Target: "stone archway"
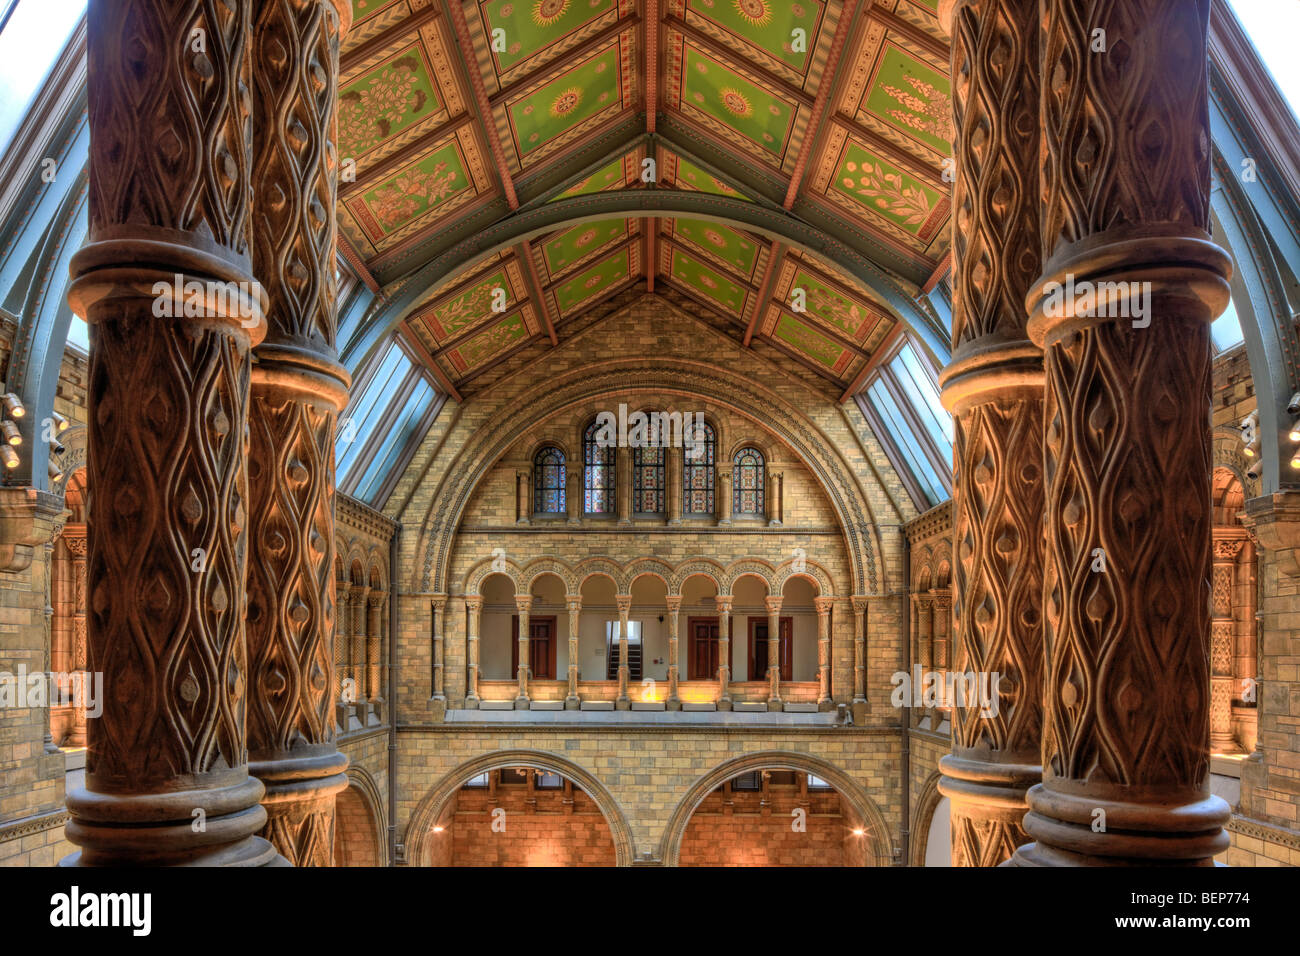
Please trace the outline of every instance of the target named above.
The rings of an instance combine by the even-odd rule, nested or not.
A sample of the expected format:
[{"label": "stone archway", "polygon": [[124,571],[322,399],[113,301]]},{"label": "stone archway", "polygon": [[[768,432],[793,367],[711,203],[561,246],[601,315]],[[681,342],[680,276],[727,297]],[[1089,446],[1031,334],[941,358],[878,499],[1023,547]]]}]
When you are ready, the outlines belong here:
[{"label": "stone archway", "polygon": [[347,771],[349,786],[337,795],[333,860],[335,867],[376,867],[388,865],[382,804],[378,789],[373,779],[364,769],[353,767]]},{"label": "stone archway", "polygon": [[938,789],[941,774],[936,771],[931,773],[922,787],[915,804],[915,809],[911,822],[911,830],[912,838],[909,853],[908,865],[914,867],[924,867],[930,848],[931,832],[936,812],[945,799]]},{"label": "stone archway", "polygon": [[725,782],[743,773],[758,770],[790,770],[812,774],[829,783],[861,822],[866,846],[865,866],[887,866],[892,864],[894,843],[884,816],[863,788],[842,770],[827,762],[805,754],[782,751],[764,751],[725,761],[701,778],[679,802],[668,822],[660,846],[660,854],[665,866],[679,866],[682,842],[693,815],[705,798]]},{"label": "stone archway", "polygon": [[429,837],[458,791],[470,779],[487,772],[523,766],[558,774],[576,784],[592,799],[603,815],[613,841],[617,866],[631,866],[634,851],[631,828],[621,806],[604,785],[589,772],[571,761],[546,751],[522,749],[495,751],[463,764],[442,777],[419,803],[407,826],[404,838],[411,866],[432,866]]}]

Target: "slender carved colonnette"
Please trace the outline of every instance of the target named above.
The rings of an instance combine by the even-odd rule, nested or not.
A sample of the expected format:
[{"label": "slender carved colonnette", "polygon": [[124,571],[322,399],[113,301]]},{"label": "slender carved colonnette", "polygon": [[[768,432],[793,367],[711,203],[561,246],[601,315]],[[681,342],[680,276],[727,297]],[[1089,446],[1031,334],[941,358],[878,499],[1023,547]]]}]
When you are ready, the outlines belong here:
[{"label": "slender carved colonnette", "polygon": [[[1021,827],[1028,787],[1040,779],[1042,617],[1041,610],[1042,556],[1040,526],[1044,496],[1041,458],[1043,400],[1042,352],[1027,338],[1024,299],[1040,268],[1037,177],[1038,0],[959,0],[952,12],[952,64],[956,167],[955,189],[953,358],[941,377],[944,404],[954,413],[954,512],[953,665],[956,672],[999,675],[991,701],[952,701],[953,753],[942,760],[941,790],[952,802],[953,862],[960,866],[995,866],[1029,839]],[[935,638],[944,630],[944,602],[935,602]]]},{"label": "slender carved colonnette", "polygon": [[263,303],[251,284],[249,236],[251,113],[248,91],[250,0],[196,0],[166,4],[141,0],[90,0],[88,32],[90,155],[89,241],[74,259],[70,304],[91,324],[88,481],[95,490],[88,527],[89,668],[104,674],[106,696],[102,716],[90,723],[85,788],[69,794],[68,838],[82,848],[64,862],[75,865],[256,865],[283,862],[258,832],[266,821],[260,782],[248,774],[245,723],[246,426],[249,397],[249,349],[261,336]]},{"label": "slender carved colonnette", "polygon": [[[338,625],[334,576],[334,444],[336,417],[346,403],[349,377],[336,358],[335,254],[337,175],[335,151],[339,36],[351,7],[326,0],[253,0],[254,190],[254,266],[269,299],[267,339],[255,350],[250,417],[251,445],[249,463],[251,525],[248,624],[251,677],[249,720],[250,770],[266,784],[267,836],[294,865],[331,866],[335,795],[347,786],[347,758],[337,750],[333,690],[333,629]],[[354,607],[354,639],[365,630],[365,596]],[[364,657],[354,653],[358,683],[364,673]]]},{"label": "slender carved colonnette", "polygon": [[[1210,156],[1207,86],[1206,35],[1210,0],[1046,0],[1043,38],[1043,275],[1029,295],[1030,335],[1045,348],[1047,497],[1044,598],[1046,655],[1042,784],[1031,789],[1024,829],[1037,841],[1018,850],[1014,862],[1025,865],[1209,864],[1226,845],[1227,804],[1209,793],[1211,458],[1209,415],[1211,372],[1210,321],[1228,305],[1230,260],[1208,237]],[[1059,294],[1073,283],[1075,298]]]}]

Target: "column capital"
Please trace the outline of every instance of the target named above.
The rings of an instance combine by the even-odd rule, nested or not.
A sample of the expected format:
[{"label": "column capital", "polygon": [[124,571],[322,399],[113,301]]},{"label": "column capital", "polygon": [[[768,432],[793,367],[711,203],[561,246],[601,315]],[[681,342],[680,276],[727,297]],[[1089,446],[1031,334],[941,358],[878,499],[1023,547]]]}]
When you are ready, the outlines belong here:
[{"label": "column capital", "polygon": [[776,614],[781,611],[783,604],[783,596],[772,596],[770,595],[765,597],[764,602],[769,614]]},{"label": "column capital", "polygon": [[853,595],[851,599],[853,609],[858,615],[862,614],[868,609],[871,598],[865,595]]},{"label": "column capital", "polygon": [[385,602],[388,596],[387,592],[380,589],[371,589],[367,597],[368,607],[374,609],[381,608]]},{"label": "column capital", "polygon": [[733,595],[715,595],[715,602],[718,613],[727,614],[731,612],[733,605]]},{"label": "column capital", "polygon": [[625,615],[630,612],[632,600],[632,595],[628,594],[619,594],[615,596],[617,609],[620,615]]},{"label": "column capital", "polygon": [[515,600],[516,608],[521,612],[527,612],[531,611],[534,601],[532,594],[515,594]]},{"label": "column capital", "polygon": [[466,595],[462,597],[467,611],[474,613],[480,612],[484,601],[480,595]]},{"label": "column capital", "polygon": [[353,584],[349,586],[349,594],[354,603],[364,602],[370,590],[367,585],[359,584]]},{"label": "column capital", "polygon": [[581,594],[566,594],[565,598],[566,608],[571,614],[581,610],[583,600]]},{"label": "column capital", "polygon": [[679,612],[683,600],[681,595],[668,595],[665,599],[665,603],[667,610],[671,613],[675,614]]},{"label": "column capital", "polygon": [[836,600],[832,597],[816,597],[814,600],[814,607],[818,615],[824,616],[830,614]]},{"label": "column capital", "polygon": [[1273,494],[1250,499],[1246,504],[1243,520],[1246,527],[1254,536],[1262,548],[1271,553],[1280,570],[1289,576],[1300,576],[1300,490],[1284,490]]},{"label": "column capital", "polygon": [[448,595],[444,594],[436,594],[431,597],[432,608],[440,613],[444,610],[448,600]]}]

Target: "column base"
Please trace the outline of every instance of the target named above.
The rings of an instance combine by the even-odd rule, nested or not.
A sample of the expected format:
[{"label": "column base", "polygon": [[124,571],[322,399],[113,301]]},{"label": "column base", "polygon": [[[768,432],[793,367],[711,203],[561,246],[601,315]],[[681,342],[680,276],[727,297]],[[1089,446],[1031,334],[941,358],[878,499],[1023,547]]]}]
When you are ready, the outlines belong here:
[{"label": "column base", "polygon": [[625,711],[629,711],[631,708],[631,702],[629,697],[620,696],[616,699],[615,706],[616,710]]},{"label": "column base", "polygon": [[669,697],[666,703],[666,710],[671,711],[680,711],[682,708],[682,703],[679,697]]},{"label": "column base", "polygon": [[733,708],[733,700],[728,696],[719,699],[716,703],[716,707],[718,711],[731,711]]},{"label": "column base", "polygon": [[868,713],[868,707],[867,702],[863,699],[855,699],[850,706],[851,713],[855,724],[860,725],[865,722],[865,718]]},{"label": "column base", "polygon": [[[1017,866],[1213,866],[1215,856],[1228,848],[1231,839],[1223,827],[1232,814],[1226,802],[1217,796],[1196,792],[1170,793],[1148,788],[1149,803],[1109,800],[1100,796],[1057,792],[1040,783],[1029,790],[1027,800],[1030,810],[1024,817],[1023,828],[1034,841],[1019,848],[1010,863]],[[1125,788],[1128,795],[1136,788]]]},{"label": "column base", "polygon": [[267,813],[267,824],[261,833],[292,866],[332,867],[335,799],[338,793],[348,787],[346,772],[350,758],[332,748],[324,753],[267,760],[249,760],[249,772],[266,786],[266,792],[261,802]]},{"label": "column base", "polygon": [[465,709],[476,710],[480,708],[480,698],[476,696],[467,696],[464,703]]},{"label": "column base", "polygon": [[770,712],[778,712],[783,710],[783,701],[779,698],[769,698],[767,701],[767,710]]},{"label": "column base", "polygon": [[830,698],[820,698],[817,702],[818,712],[827,712],[835,710],[835,702]]},{"label": "column base", "polygon": [[527,710],[531,709],[531,705],[530,698],[523,696],[517,696],[514,700],[514,710]]},{"label": "column base", "polygon": [[576,696],[569,696],[565,698],[564,704],[565,710],[580,710],[581,706],[581,698]]}]

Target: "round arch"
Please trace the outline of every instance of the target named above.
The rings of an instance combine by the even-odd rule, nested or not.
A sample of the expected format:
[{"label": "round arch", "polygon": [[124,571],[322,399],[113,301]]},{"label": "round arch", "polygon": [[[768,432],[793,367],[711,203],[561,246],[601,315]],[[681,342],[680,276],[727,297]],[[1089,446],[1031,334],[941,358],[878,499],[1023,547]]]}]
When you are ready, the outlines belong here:
[{"label": "round arch", "polygon": [[512,767],[525,766],[560,774],[582,788],[602,812],[615,846],[617,866],[631,866],[634,850],[631,828],[620,805],[601,782],[580,766],[553,753],[537,750],[518,749],[494,752],[464,763],[441,778],[419,803],[406,828],[404,842],[408,848],[412,848],[411,866],[427,866],[427,837],[454,795],[466,781],[482,773]]},{"label": "round arch", "polygon": [[546,381],[512,403],[513,413],[476,432],[464,445],[442,479],[422,523],[418,539],[424,560],[412,568],[411,590],[445,592],[452,548],[463,511],[479,481],[506,453],[521,434],[556,414],[613,392],[650,392],[710,401],[727,408],[778,436],[817,480],[835,513],[847,546],[853,593],[881,593],[883,571],[876,557],[881,544],[867,494],[838,446],[813,422],[776,393],[701,362],[677,360],[667,363],[638,358],[612,361],[595,370],[582,369],[563,378]]},{"label": "round arch", "polygon": [[865,790],[843,771],[831,764],[806,754],[783,751],[763,751],[728,760],[719,765],[695,783],[678,803],[670,818],[661,841],[660,852],[665,865],[678,866],[681,842],[693,814],[708,794],[728,780],[742,773],[758,770],[789,770],[813,774],[829,783],[848,804],[862,822],[869,842],[871,866],[887,866],[892,863],[894,843],[885,818]]},{"label": "round arch", "polygon": [[927,779],[923,785],[917,799],[911,823],[911,841],[908,865],[914,867],[924,867],[927,853],[930,827],[935,812],[943,796],[939,790],[940,772],[935,770]]},{"label": "round arch", "polygon": [[[386,839],[387,825],[383,799],[376,782],[371,774],[364,768],[353,765],[347,771],[349,786],[343,793],[354,792],[365,810],[373,831],[375,850],[375,858],[378,862],[377,866],[390,866],[388,844]],[[335,839],[338,840],[337,821]]]}]

